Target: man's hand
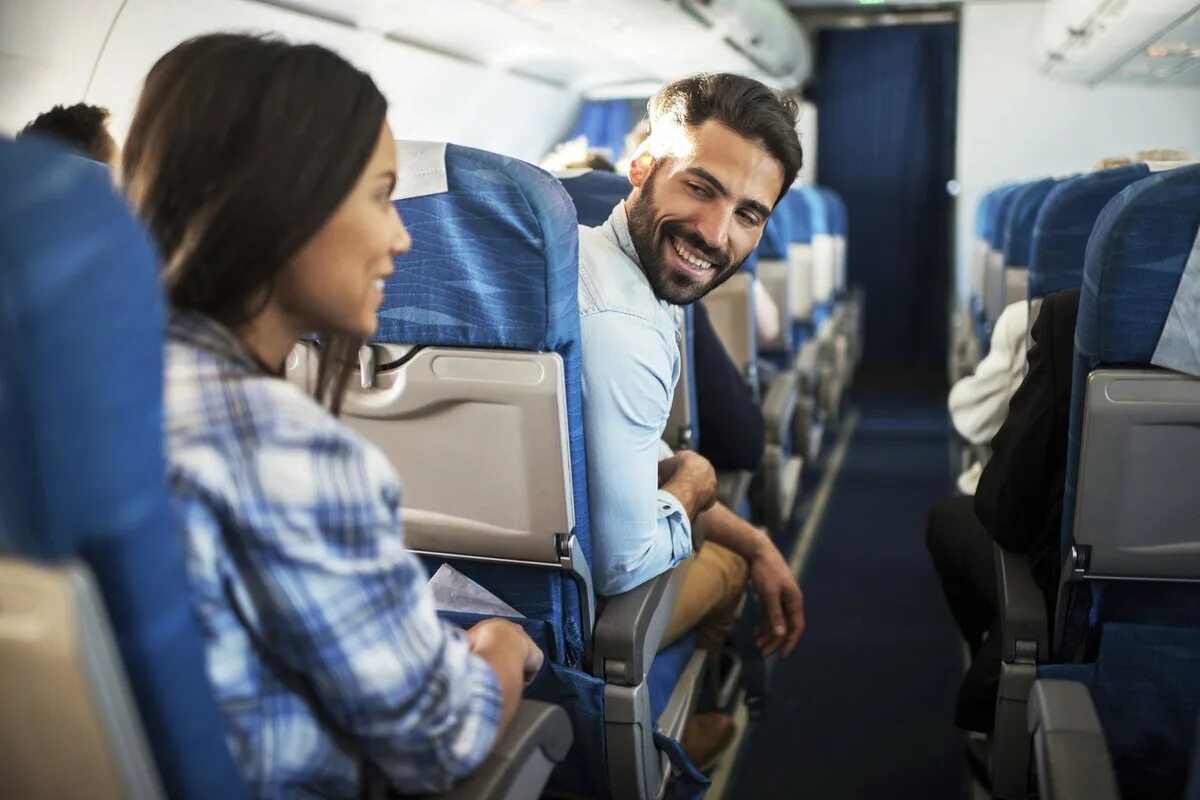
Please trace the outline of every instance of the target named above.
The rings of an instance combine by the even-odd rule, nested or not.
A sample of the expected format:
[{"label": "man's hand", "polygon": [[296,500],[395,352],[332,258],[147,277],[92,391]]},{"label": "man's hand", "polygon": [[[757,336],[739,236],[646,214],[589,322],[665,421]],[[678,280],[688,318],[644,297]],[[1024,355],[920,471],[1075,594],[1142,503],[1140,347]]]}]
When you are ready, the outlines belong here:
[{"label": "man's hand", "polygon": [[778,649],[782,657],[788,657],[805,629],[804,600],[802,592],[786,561],[766,534],[762,533],[759,545],[748,558],[750,580],[762,599],[765,615],[755,633],[755,644],[766,658]]},{"label": "man's hand", "polygon": [[691,520],[712,506],[717,496],[717,484],[715,471],[708,461],[693,451],[683,450],[670,457],[658,462],[659,487],[676,497],[685,508]]}]

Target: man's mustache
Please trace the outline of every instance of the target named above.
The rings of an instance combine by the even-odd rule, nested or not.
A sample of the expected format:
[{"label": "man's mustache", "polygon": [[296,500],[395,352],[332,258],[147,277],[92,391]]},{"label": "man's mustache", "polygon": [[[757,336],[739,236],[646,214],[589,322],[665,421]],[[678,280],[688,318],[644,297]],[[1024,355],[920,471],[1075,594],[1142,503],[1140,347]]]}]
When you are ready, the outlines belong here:
[{"label": "man's mustache", "polygon": [[732,258],[726,251],[710,246],[703,237],[696,232],[676,223],[668,223],[663,226],[662,231],[664,236],[674,238],[686,244],[703,255],[705,259],[711,263],[717,268],[723,269],[732,263]]}]

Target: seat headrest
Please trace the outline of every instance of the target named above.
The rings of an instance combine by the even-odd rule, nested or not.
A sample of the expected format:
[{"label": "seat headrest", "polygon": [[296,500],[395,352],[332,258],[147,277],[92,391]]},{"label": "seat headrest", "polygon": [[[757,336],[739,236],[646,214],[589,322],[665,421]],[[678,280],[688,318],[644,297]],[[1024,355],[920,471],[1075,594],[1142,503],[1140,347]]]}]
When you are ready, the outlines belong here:
[{"label": "seat headrest", "polygon": [[394,202],[411,235],[412,249],[394,260],[395,271],[386,284],[375,341],[421,345],[479,346],[534,350],[561,350],[578,341],[579,320],[577,307],[578,231],[573,204],[558,180],[538,168],[517,159],[457,145],[397,142],[397,159],[401,188],[408,183],[409,170],[418,170],[434,192],[417,196],[399,196]]},{"label": "seat headrest", "polygon": [[1033,232],[1038,214],[1046,198],[1056,185],[1056,180],[1048,178],[1027,184],[1017,192],[1010,208],[1006,225],[1003,252],[1005,265],[1029,266]]},{"label": "seat headrest", "polygon": [[825,187],[820,188],[828,206],[830,223],[830,233],[839,236],[845,236],[847,229],[847,216],[844,201],[838,193]]},{"label": "seat headrest", "polygon": [[997,192],[997,196],[991,209],[992,220],[988,228],[988,238],[989,246],[992,250],[999,251],[1003,249],[1004,239],[1007,229],[1009,211],[1018,193],[1026,184],[1022,183],[1017,183],[1002,188]]},{"label": "seat headrest", "polygon": [[976,239],[990,240],[993,207],[998,198],[1000,191],[1008,184],[1003,184],[987,191],[982,195],[977,203],[973,226],[973,232]]},{"label": "seat headrest", "polygon": [[1124,188],[1150,174],[1145,164],[1134,164],[1090,173],[1070,178],[1056,185],[1046,197],[1035,222],[1029,261],[1029,298],[1038,298],[1054,292],[1081,287],[1083,274],[1085,250],[1098,216],[1106,204]]},{"label": "seat headrest", "polygon": [[[1087,370],[1103,364],[1149,364],[1157,347],[1195,243],[1200,221],[1200,166],[1193,166],[1151,175],[1127,187],[1109,202],[1098,218],[1087,246],[1075,346]],[[1195,331],[1194,313],[1189,327]]]},{"label": "seat headrest", "polygon": [[629,195],[632,187],[627,177],[613,173],[600,171],[585,171],[572,174],[563,174],[558,176],[574,205],[579,224],[590,227],[596,227],[606,222],[614,208]]},{"label": "seat headrest", "polygon": [[769,218],[763,232],[757,251],[758,257],[766,259],[786,259],[788,246],[792,241],[791,222],[792,213],[790,206],[793,202],[792,195],[789,191],[779,202]]},{"label": "seat headrest", "polygon": [[799,202],[792,201],[792,242],[809,243],[815,235],[829,235],[832,231],[828,201],[820,190],[812,186],[802,186],[791,189],[788,195],[798,198]]}]

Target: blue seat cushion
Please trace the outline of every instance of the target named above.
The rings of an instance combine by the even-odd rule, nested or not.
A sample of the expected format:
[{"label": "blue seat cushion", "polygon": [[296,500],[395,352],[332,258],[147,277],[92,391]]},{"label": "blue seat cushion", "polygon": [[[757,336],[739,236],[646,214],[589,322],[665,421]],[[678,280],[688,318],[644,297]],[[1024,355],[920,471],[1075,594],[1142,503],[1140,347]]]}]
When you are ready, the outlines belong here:
[{"label": "blue seat cushion", "polygon": [[176,534],[170,509],[162,446],[162,413],[164,314],[156,261],[146,235],[113,190],[107,170],[47,143],[0,140],[0,173],[6,177],[0,200],[0,455],[0,530],[7,534],[3,552],[53,562],[79,557],[91,570],[98,584],[166,793],[173,798],[245,797],[247,793],[226,746],[225,728],[208,683],[203,642],[193,617],[180,537]]},{"label": "blue seat cushion", "polygon": [[1074,680],[1088,685],[1112,756],[1121,794],[1125,798],[1155,798],[1180,797],[1184,788],[1200,710],[1200,629],[1112,623],[1103,626],[1098,655],[1093,663],[1044,665],[1038,668],[1038,677]]},{"label": "blue seat cushion", "polygon": [[688,633],[666,648],[659,651],[653,662],[647,678],[647,686],[650,698],[651,717],[656,720],[665,708],[682,673],[695,650],[696,635],[693,631]]}]

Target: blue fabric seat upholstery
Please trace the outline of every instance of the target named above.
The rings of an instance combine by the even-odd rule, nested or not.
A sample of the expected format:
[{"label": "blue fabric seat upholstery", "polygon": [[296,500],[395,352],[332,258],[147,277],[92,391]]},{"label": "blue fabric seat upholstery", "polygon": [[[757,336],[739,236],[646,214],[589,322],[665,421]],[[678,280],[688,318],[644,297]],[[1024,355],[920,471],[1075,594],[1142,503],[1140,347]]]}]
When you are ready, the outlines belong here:
[{"label": "blue fabric seat upholstery", "polygon": [[[1066,604],[1062,635],[1064,653],[1083,656],[1083,663],[1039,666],[1039,676],[1071,678],[1088,682],[1112,749],[1119,782],[1125,796],[1178,796],[1182,787],[1200,705],[1200,583],[1163,583],[1123,576],[1124,580],[1093,579],[1069,585],[1060,602]],[[1122,190],[1100,213],[1087,246],[1076,334],[1062,539],[1064,561],[1074,545],[1075,505],[1083,427],[1085,388],[1089,373],[1098,367],[1150,366],[1200,227],[1200,167],[1187,167],[1148,176]]]},{"label": "blue fabric seat upholstery", "polygon": [[193,616],[180,539],[173,529],[162,449],[162,417],[164,313],[154,254],[146,235],[113,190],[107,170],[41,141],[0,142],[0,174],[6,176],[0,202],[0,449],[0,544],[6,554],[50,562],[80,559],[90,568],[102,596],[164,788],[171,798],[243,798],[247,792],[227,749],[224,727],[206,676],[204,646]]},{"label": "blue fabric seat upholstery", "polygon": [[1047,197],[1057,184],[1056,180],[1048,178],[1027,184],[1017,192],[1010,208],[1004,231],[1003,250],[1004,263],[1007,267],[1014,266],[1029,266],[1034,229],[1039,212]]},{"label": "blue fabric seat upholstery", "polygon": [[1047,196],[1036,218],[1029,261],[1029,299],[1039,298],[1054,292],[1080,287],[1082,283],[1085,249],[1097,218],[1106,204],[1127,186],[1148,176],[1149,171],[1145,164],[1136,164],[1091,173],[1068,179],[1055,186]]}]

